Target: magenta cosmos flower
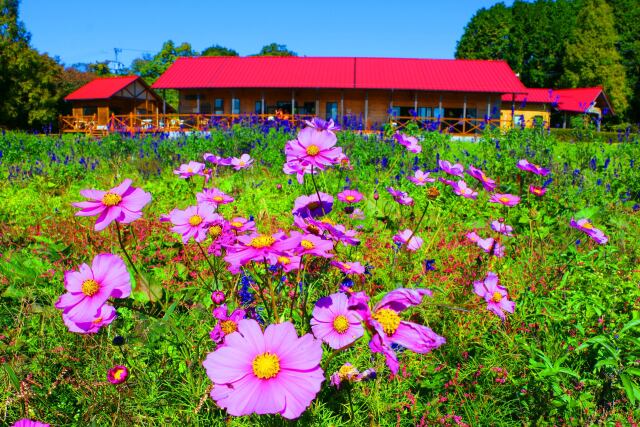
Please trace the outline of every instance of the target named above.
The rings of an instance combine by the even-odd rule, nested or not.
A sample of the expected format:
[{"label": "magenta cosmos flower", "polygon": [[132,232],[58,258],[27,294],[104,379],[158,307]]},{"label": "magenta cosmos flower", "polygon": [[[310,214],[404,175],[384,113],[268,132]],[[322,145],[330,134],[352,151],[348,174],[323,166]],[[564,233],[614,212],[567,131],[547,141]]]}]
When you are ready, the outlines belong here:
[{"label": "magenta cosmos flower", "polygon": [[187,244],[190,238],[194,238],[195,242],[201,242],[205,240],[207,236],[207,230],[211,224],[221,219],[220,215],[216,214],[214,207],[209,204],[199,204],[196,206],[189,206],[184,210],[174,209],[170,214],[170,219],[173,225],[171,231],[182,235],[183,244]]},{"label": "magenta cosmos flower", "polygon": [[351,204],[360,202],[363,198],[363,195],[359,192],[355,190],[351,190],[349,189],[337,194],[338,199],[343,202],[346,203]]},{"label": "magenta cosmos flower", "polygon": [[408,194],[408,193],[398,190],[397,190],[392,187],[386,187],[387,191],[391,194],[394,200],[398,203],[402,205],[407,205],[411,206],[414,204],[414,200]]},{"label": "magenta cosmos flower", "polygon": [[499,280],[497,275],[492,272],[488,272],[486,277],[483,281],[474,281],[474,292],[481,297],[484,298],[487,303],[487,309],[497,315],[502,319],[505,320],[505,311],[513,314],[515,307],[515,303],[509,300],[506,288],[498,284]]},{"label": "magenta cosmos flower", "polygon": [[70,332],[84,334],[96,334],[104,326],[109,325],[117,316],[115,308],[107,304],[105,304],[100,307],[96,316],[92,321],[80,321],[76,322],[70,319],[68,315],[64,313],[62,314],[63,322]]},{"label": "magenta cosmos flower", "polygon": [[320,366],[322,355],[322,344],[310,334],[298,337],[295,328],[291,322],[269,325],[263,333],[256,321],[251,318],[238,321],[238,331],[227,336],[224,346],[209,354],[203,364],[214,386],[210,394],[212,399],[232,416],[240,416],[252,414],[279,414],[288,419],[298,418],[310,404],[319,391],[324,380],[324,373]]},{"label": "magenta cosmos flower", "polygon": [[50,424],[39,422],[41,421],[36,421],[28,419],[25,418],[18,421],[13,424],[12,427],[50,427]]},{"label": "magenta cosmos flower", "polygon": [[512,231],[513,231],[513,227],[509,225],[508,225],[502,220],[495,220],[491,222],[491,228],[495,231],[506,236],[513,236]]},{"label": "magenta cosmos flower", "polygon": [[516,205],[520,202],[520,197],[510,194],[505,194],[495,193],[490,197],[489,202],[492,203],[497,203],[501,204],[505,206],[512,207]]},{"label": "magenta cosmos flower", "polygon": [[400,314],[408,308],[420,304],[425,295],[432,296],[431,290],[425,289],[416,289],[400,288],[387,293],[371,311],[368,304],[370,298],[363,292],[354,293],[349,299],[349,308],[358,312],[364,320],[366,327],[370,330],[372,337],[369,343],[370,349],[373,353],[382,353],[385,357],[387,365],[394,374],[398,372],[399,364],[396,355],[392,348],[392,344],[399,345],[417,353],[427,353],[443,344],[447,341],[426,326],[401,320]]},{"label": "magenta cosmos flower", "polygon": [[429,178],[429,174],[428,172],[426,173],[421,170],[416,170],[414,174],[414,176],[408,176],[407,179],[411,181],[413,183],[419,186],[423,186],[427,183],[429,182],[430,183],[435,182],[435,178]]},{"label": "magenta cosmos flower", "polygon": [[228,195],[217,188],[208,188],[210,189],[205,189],[201,192],[196,194],[196,199],[198,204],[202,204],[206,203],[211,204],[215,209],[220,205],[231,203],[234,201],[234,198]]},{"label": "magenta cosmos flower", "polygon": [[468,174],[477,180],[482,184],[486,191],[492,191],[496,188],[496,184],[494,180],[486,176],[484,172],[480,169],[476,168],[472,165],[470,165],[467,172]]},{"label": "magenta cosmos flower", "polygon": [[293,249],[296,255],[302,256],[307,255],[311,255],[319,257],[330,258],[334,256],[330,251],[333,251],[334,245],[332,241],[323,239],[317,235],[309,234],[304,234],[294,231],[291,234],[291,239],[296,242],[296,246]]},{"label": "magenta cosmos flower", "polygon": [[314,129],[317,131],[328,131],[333,133],[341,129],[338,124],[334,123],[333,118],[326,121],[318,117],[314,117],[313,119],[309,120],[305,120],[305,124],[309,127]]},{"label": "magenta cosmos flower", "polygon": [[131,292],[130,276],[123,261],[119,256],[111,254],[99,254],[93,259],[91,267],[86,264],[81,264],[78,271],[66,271],[64,278],[66,293],[61,296],[55,304],[56,308],[62,310],[67,319],[76,323],[91,323],[100,317],[102,307],[109,298],[127,298]]},{"label": "magenta cosmos flower", "polygon": [[127,367],[121,365],[117,365],[107,371],[107,378],[110,383],[115,384],[120,384],[126,381],[128,377],[129,372]]},{"label": "magenta cosmos flower", "polygon": [[407,250],[411,252],[417,251],[423,245],[423,240],[418,236],[413,234],[413,231],[409,229],[404,230],[399,232],[393,236],[393,241],[399,245],[404,245]]},{"label": "magenta cosmos flower", "polygon": [[327,131],[320,131],[310,126],[299,131],[296,139],[288,141],[285,147],[285,152],[287,164],[290,164],[292,169],[305,171],[312,166],[323,171],[325,168],[339,163],[343,155],[341,147],[336,147],[337,139],[334,133]]},{"label": "magenta cosmos flower", "polygon": [[203,156],[204,160],[212,164],[222,166],[227,166],[231,165],[231,158],[225,158],[215,155],[211,153],[205,153]]},{"label": "magenta cosmos flower", "polygon": [[364,335],[364,329],[361,323],[362,319],[358,313],[348,309],[348,298],[346,294],[342,293],[335,293],[322,298],[317,301],[312,313],[312,318],[310,322],[314,336],[326,343],[332,348],[337,350],[346,347]]},{"label": "magenta cosmos flower", "polygon": [[348,274],[362,275],[365,273],[365,269],[360,262],[349,262],[331,261],[331,265],[336,267],[342,271],[343,273]]},{"label": "magenta cosmos flower", "polygon": [[478,193],[471,188],[467,186],[466,182],[463,180],[459,180],[451,186],[455,194],[471,199],[476,199],[478,194]]},{"label": "magenta cosmos flower", "polygon": [[595,228],[589,219],[581,219],[576,221],[573,217],[570,222],[570,226],[579,230],[585,233],[591,237],[595,241],[599,244],[604,244],[608,242],[608,238],[601,229]]},{"label": "magenta cosmos flower", "polygon": [[195,175],[203,175],[204,173],[205,166],[203,163],[192,161],[186,164],[182,164],[178,169],[174,170],[174,174],[179,175],[180,178],[186,179],[191,177]]},{"label": "magenta cosmos flower", "polygon": [[538,197],[540,197],[544,196],[548,188],[535,186],[534,185],[530,185],[529,190],[530,193]]},{"label": "magenta cosmos flower", "polygon": [[394,139],[401,145],[407,148],[407,150],[413,153],[419,153],[422,151],[422,147],[419,144],[417,138],[410,136],[398,132],[394,134]]},{"label": "magenta cosmos flower", "polygon": [[292,214],[300,216],[302,218],[312,217],[314,218],[324,216],[331,212],[334,200],[333,196],[322,192],[318,192],[311,195],[304,195],[297,198],[294,202],[294,207],[292,211]]},{"label": "magenta cosmos flower", "polygon": [[460,164],[456,164],[452,165],[449,161],[443,160],[438,160],[438,164],[441,170],[450,175],[461,177],[463,177],[464,170],[464,166]]},{"label": "magenta cosmos flower", "polygon": [[212,315],[219,321],[210,333],[210,337],[215,343],[220,344],[224,341],[224,337],[238,330],[238,322],[244,318],[246,314],[245,310],[239,308],[234,310],[229,316],[227,304],[223,304],[213,310]]},{"label": "magenta cosmos flower", "polygon": [[550,171],[535,164],[531,163],[527,159],[523,159],[518,161],[516,166],[523,171],[527,171],[533,173],[537,175],[544,176],[548,175]]},{"label": "magenta cosmos flower", "polygon": [[243,154],[238,158],[235,157],[231,158],[230,164],[233,166],[235,170],[239,170],[248,168],[252,165],[254,161],[250,156],[249,154]]},{"label": "magenta cosmos flower", "polygon": [[107,191],[103,191],[90,189],[81,190],[79,194],[90,200],[86,201],[72,203],[73,206],[82,209],[76,213],[75,216],[98,216],[95,225],[95,230],[100,231],[107,227],[111,222],[116,221],[120,223],[130,223],[142,216],[142,210],[152,199],[151,194],[139,188],[131,187],[132,179],[125,179],[121,184]]},{"label": "magenta cosmos flower", "polygon": [[277,263],[277,256],[286,255],[297,246],[299,242],[294,238],[287,238],[284,233],[278,232],[273,235],[252,233],[251,235],[242,235],[237,237],[237,244],[227,248],[227,254],[224,259],[229,263],[231,268],[235,269],[246,264],[251,261],[262,262],[266,259],[268,263],[272,265]]}]

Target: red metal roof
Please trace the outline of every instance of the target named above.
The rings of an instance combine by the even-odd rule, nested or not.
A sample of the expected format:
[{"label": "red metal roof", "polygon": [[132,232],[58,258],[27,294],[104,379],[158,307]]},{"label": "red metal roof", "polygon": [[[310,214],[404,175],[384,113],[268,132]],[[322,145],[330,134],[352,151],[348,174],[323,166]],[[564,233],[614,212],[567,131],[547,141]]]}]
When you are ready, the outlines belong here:
[{"label": "red metal roof", "polygon": [[[601,86],[586,88],[552,89],[544,88],[532,89],[534,88],[527,89],[527,94],[517,95],[514,100],[519,103],[549,103],[559,111],[576,112],[583,113],[590,109],[595,103],[598,98],[602,95],[605,105],[602,106],[608,108],[611,113],[613,112],[605,95]],[[511,102],[511,95],[502,95],[502,102]]]},{"label": "red metal roof", "polygon": [[97,99],[108,99],[116,93],[135,81],[141,77],[138,76],[119,76],[115,77],[111,77],[97,78],[81,87],[65,97],[66,101]]},{"label": "red metal roof", "polygon": [[177,59],[151,87],[158,89],[217,88],[312,88],[421,90],[502,93],[524,93],[526,89],[505,61],[410,59],[386,58],[320,57],[205,57],[183,58]]}]

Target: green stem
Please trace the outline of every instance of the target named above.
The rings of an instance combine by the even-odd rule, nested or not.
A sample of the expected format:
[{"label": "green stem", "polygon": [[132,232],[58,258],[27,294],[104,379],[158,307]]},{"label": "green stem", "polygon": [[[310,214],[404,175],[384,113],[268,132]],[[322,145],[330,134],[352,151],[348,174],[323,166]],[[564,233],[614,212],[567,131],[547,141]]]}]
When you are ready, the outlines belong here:
[{"label": "green stem", "polygon": [[115,224],[116,226],[117,236],[118,242],[122,251],[130,265],[134,271],[136,275],[145,285],[148,289],[148,284],[147,280],[143,277],[136,267],[127,251],[123,242],[122,237],[120,226],[116,220]]}]

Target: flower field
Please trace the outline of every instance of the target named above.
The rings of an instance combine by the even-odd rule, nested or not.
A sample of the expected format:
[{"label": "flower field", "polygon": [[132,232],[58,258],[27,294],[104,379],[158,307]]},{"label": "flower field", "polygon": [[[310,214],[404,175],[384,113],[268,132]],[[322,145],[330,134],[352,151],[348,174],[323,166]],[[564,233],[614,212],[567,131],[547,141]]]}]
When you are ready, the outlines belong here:
[{"label": "flower field", "polygon": [[402,133],[360,135],[316,118],[301,129],[241,127],[181,137],[111,135],[97,141],[78,136],[43,136],[7,132],[0,136],[0,341],[0,425],[11,425],[25,418],[53,426],[192,425],[412,426],[635,425],[640,421],[640,221],[640,137],[631,135],[621,142],[561,142],[537,129],[486,132],[476,143],[456,141],[445,135],[409,127]]}]

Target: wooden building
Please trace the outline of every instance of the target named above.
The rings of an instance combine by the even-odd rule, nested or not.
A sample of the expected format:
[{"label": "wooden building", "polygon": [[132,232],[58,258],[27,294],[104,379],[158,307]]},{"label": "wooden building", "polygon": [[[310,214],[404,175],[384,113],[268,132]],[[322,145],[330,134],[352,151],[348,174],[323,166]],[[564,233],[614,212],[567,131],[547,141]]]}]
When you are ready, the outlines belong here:
[{"label": "wooden building", "polygon": [[[528,88],[525,94],[516,95],[513,99],[509,94],[502,97],[503,107],[501,115],[504,122],[512,118],[515,126],[522,127],[532,127],[537,123],[547,128],[553,126],[566,128],[570,117],[578,115],[596,117],[600,119],[604,116],[613,114],[613,110],[601,86],[589,88],[557,89],[539,88]],[[601,121],[597,120],[598,128]]]},{"label": "wooden building", "polygon": [[514,97],[527,91],[505,61],[501,61],[331,57],[181,57],[151,86],[155,89],[177,89],[179,93],[179,114],[222,116],[254,115],[267,119],[271,116],[316,116],[341,122],[358,123],[360,129],[375,128],[391,121],[416,120],[443,123],[446,129],[460,133],[473,133],[481,130],[490,122],[500,123],[501,99],[504,94]]},{"label": "wooden building", "polygon": [[91,130],[106,131],[113,116],[142,116],[146,117],[155,115],[162,111],[163,101],[140,76],[119,76],[98,78],[88,83],[65,97],[65,100],[72,104],[72,116],[61,117],[61,130],[66,131],[87,131]]}]

